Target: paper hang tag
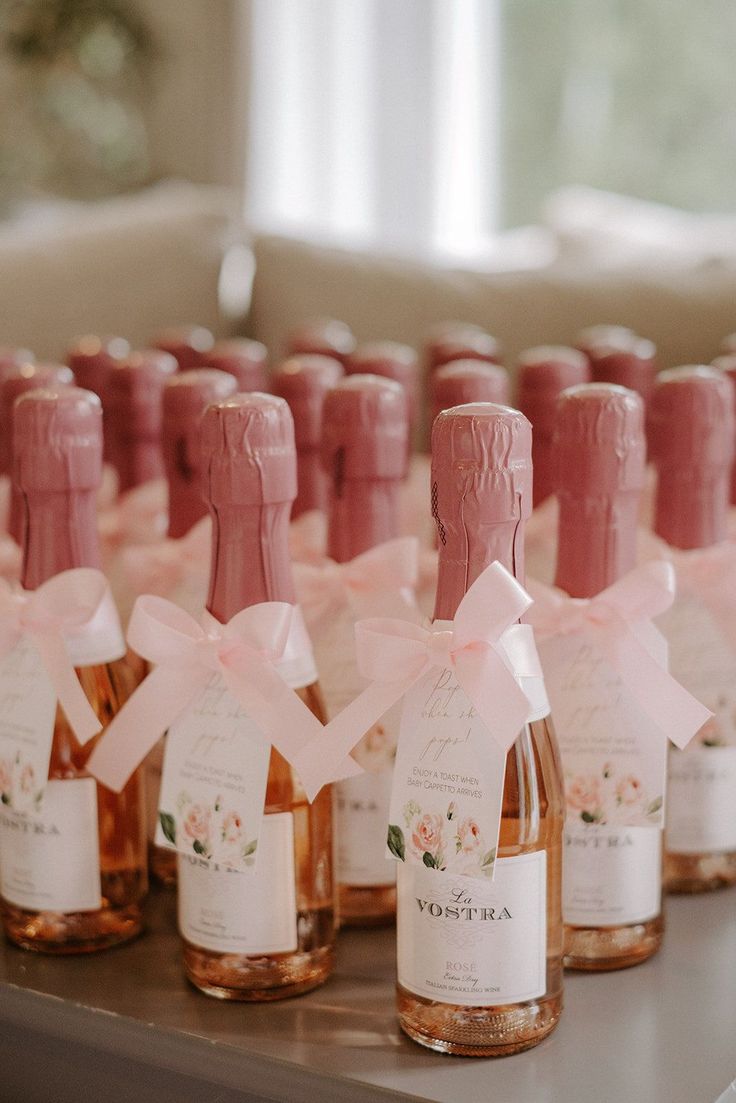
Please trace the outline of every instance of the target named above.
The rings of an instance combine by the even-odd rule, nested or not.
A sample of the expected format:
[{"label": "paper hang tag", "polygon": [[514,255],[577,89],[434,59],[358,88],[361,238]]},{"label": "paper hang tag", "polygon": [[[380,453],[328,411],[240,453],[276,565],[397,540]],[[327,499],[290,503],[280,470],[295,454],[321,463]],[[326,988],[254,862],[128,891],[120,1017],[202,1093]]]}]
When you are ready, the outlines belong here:
[{"label": "paper hang tag", "polygon": [[190,856],[195,855],[229,869],[243,872],[254,869],[257,861],[258,838],[263,815],[271,749],[270,744],[227,689],[219,672],[213,672],[209,682],[186,711],[168,730],[162,776],[156,837],[157,844]]},{"label": "paper hang tag", "polygon": [[497,846],[503,794],[506,755],[493,738],[449,668],[433,668],[404,697],[397,759],[395,764],[387,842],[389,857],[431,869],[482,879],[492,878]]},{"label": "paper hang tag", "polygon": [[41,811],[48,776],[56,713],[56,693],[37,650],[24,636],[0,662],[0,799],[4,805],[17,812]]},{"label": "paper hang tag", "polygon": [[[667,751],[667,740],[653,728],[652,722],[627,690],[620,677],[606,659],[592,644],[578,636],[571,635],[543,640],[538,644],[563,764],[568,821],[594,825],[659,826],[663,823]],[[656,643],[656,633],[649,642]]]}]

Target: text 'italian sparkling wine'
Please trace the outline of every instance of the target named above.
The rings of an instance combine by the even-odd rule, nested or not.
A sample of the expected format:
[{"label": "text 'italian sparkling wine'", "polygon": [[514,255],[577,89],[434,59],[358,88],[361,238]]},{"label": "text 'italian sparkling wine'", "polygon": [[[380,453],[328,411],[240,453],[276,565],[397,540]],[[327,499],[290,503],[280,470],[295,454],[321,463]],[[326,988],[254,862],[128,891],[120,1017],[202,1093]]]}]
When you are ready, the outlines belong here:
[{"label": "text 'italian sparkling wine'", "polygon": [[[324,405],[322,458],[329,485],[328,555],[343,568],[344,585],[330,608],[314,611],[314,628],[305,604],[305,614],[312,635],[329,718],[340,712],[364,688],[355,661],[354,625],[359,616],[411,614],[416,573],[416,544],[411,538],[399,540],[402,483],[407,471],[409,427],[405,392],[398,383],[372,375],[350,375],[328,394]],[[395,914],[395,866],[386,857],[385,843],[393,765],[397,744],[400,707],[392,707],[365,735],[352,754],[365,772],[335,785],[336,819],[335,824],[339,914],[341,923],[366,925],[392,921]],[[329,587],[329,567],[323,584]],[[297,578],[310,569],[300,567]]]},{"label": "text 'italian sparkling wine'", "polygon": [[[199,805],[181,809],[185,835],[193,843],[190,855],[179,858],[179,924],[184,943],[184,962],[188,979],[205,993],[224,999],[265,1000],[294,995],[319,985],[332,970],[334,933],[331,794],[328,787],[310,804],[294,771],[274,746],[266,763],[265,815],[260,818],[255,869],[242,872],[207,859],[208,850],[216,841],[225,855],[230,840],[239,847],[238,857],[248,856],[241,844],[240,817],[227,814],[226,803],[233,794],[218,790],[211,810]],[[208,602],[209,613],[219,625],[261,602],[295,602],[288,548],[289,511],[296,492],[296,461],[292,418],[285,400],[256,393],[236,396],[209,407],[202,422],[205,485],[213,520],[213,551]],[[302,622],[300,635],[283,661],[283,677],[316,717],[322,719],[322,704],[311,652]],[[223,730],[216,701],[207,706],[213,741]]]},{"label": "text 'italian sparkling wine'", "polygon": [[[496,1056],[514,1053],[536,1045],[556,1026],[562,1007],[561,857],[563,820],[563,794],[559,760],[542,684],[542,706],[523,727],[507,754],[502,789],[498,846],[494,847],[494,825],[481,826],[485,811],[475,803],[479,788],[493,797],[488,775],[478,770],[457,775],[443,770],[443,753],[453,754],[470,740],[485,740],[482,757],[500,759],[499,782],[503,772],[503,752],[491,749],[491,736],[448,669],[440,673],[415,722],[427,731],[427,744],[409,778],[415,797],[405,809],[405,821],[392,829],[407,855],[397,869],[398,1011],[401,1027],[413,1039],[430,1048],[454,1054]],[[477,403],[443,411],[435,421],[432,434],[432,495],[439,536],[439,573],[434,629],[450,626],[462,610],[463,596],[495,560],[523,582],[524,523],[532,507],[531,425],[519,412],[502,406]],[[469,609],[465,615],[480,616],[491,626],[499,617],[498,608]],[[530,627],[514,626],[529,635],[526,649],[534,651]],[[409,852],[423,855],[420,861],[409,861]],[[487,644],[478,644],[479,654],[487,654]],[[409,698],[402,719],[402,743]],[[527,639],[514,636],[517,647]]]},{"label": "text 'italian sparkling wine'", "polygon": [[[565,922],[565,965],[579,969],[606,970],[637,964],[653,954],[660,946],[663,930],[661,907],[662,857],[662,813],[666,767],[666,739],[631,697],[594,634],[561,632],[546,641],[538,631],[540,654],[547,673],[546,658],[566,666],[561,678],[546,677],[555,716],[565,778],[567,808],[563,870],[563,918]],[[645,476],[644,405],[632,390],[610,384],[589,384],[566,390],[558,400],[554,445],[557,456],[556,486],[560,509],[556,585],[573,599],[593,599],[633,570],[636,564],[638,507]],[[612,603],[603,596],[600,609],[610,609]]]},{"label": "text 'italian sparkling wine'", "polygon": [[[145,809],[140,771],[134,774],[119,794],[105,789],[86,771],[86,763],[98,739],[92,736],[112,719],[134,688],[136,678],[125,657],[125,646],[110,592],[98,571],[100,560],[96,524],[96,498],[102,471],[102,414],[99,399],[90,392],[70,388],[32,391],[18,400],[15,410],[15,477],[24,501],[27,520],[24,541],[23,579],[25,612],[16,628],[20,639],[2,665],[3,697],[9,703],[2,716],[0,745],[3,803],[0,817],[1,877],[4,928],[9,939],[25,948],[55,953],[87,952],[115,945],[139,933],[142,925],[142,901],[147,888]],[[58,648],[76,670],[73,684],[60,679]],[[92,725],[85,730],[85,707],[92,706]],[[25,736],[8,756],[18,729]],[[78,694],[83,691],[80,722]]]},{"label": "text 'italian sparkling wine'", "polygon": [[653,459],[657,472],[655,532],[667,545],[677,575],[678,599],[659,623],[669,642],[671,673],[714,713],[684,752],[673,749],[670,754],[666,824],[665,884],[671,892],[696,892],[736,883],[736,568],[736,547],[726,539],[734,435],[733,384],[724,373],[705,367],[683,367],[660,373],[650,407]]}]

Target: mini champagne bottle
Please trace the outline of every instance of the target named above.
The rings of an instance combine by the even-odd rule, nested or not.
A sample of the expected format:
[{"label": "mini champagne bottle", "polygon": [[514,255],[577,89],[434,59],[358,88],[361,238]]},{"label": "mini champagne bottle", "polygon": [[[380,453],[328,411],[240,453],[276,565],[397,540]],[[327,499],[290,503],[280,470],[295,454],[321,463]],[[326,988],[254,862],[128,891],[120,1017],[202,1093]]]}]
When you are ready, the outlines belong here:
[{"label": "mini champagne bottle", "polygon": [[[333,967],[334,915],[332,860],[332,796],[328,786],[310,805],[294,771],[278,752],[272,748],[256,870],[249,873],[232,872],[191,856],[178,859],[179,928],[184,942],[184,965],[189,980],[204,993],[221,999],[263,1001],[295,995],[321,984]],[[208,601],[209,614],[223,624],[247,607],[265,601],[295,601],[288,547],[289,512],[296,493],[296,460],[292,417],[284,399],[257,393],[238,395],[209,407],[202,422],[205,489],[213,520],[213,550]],[[316,716],[322,718],[323,706],[310,657],[288,671],[288,681]]]},{"label": "mini champagne bottle", "polygon": [[[727,525],[734,434],[733,384],[724,373],[705,367],[683,367],[660,373],[650,407],[654,466],[657,470],[655,533],[672,548],[679,592],[674,605],[659,623],[669,642],[671,673],[714,714],[685,750],[670,749],[665,841],[665,886],[672,892],[696,892],[736,884],[736,657],[718,623],[717,590],[708,608],[690,588],[688,563],[720,545],[728,556]],[[717,588],[718,565],[710,565],[706,571]]]},{"label": "mini champagne bottle", "polygon": [[[329,484],[328,555],[340,564],[400,535],[401,491],[407,468],[408,417],[405,393],[398,383],[372,375],[350,375],[326,396],[323,417],[322,460]],[[386,857],[385,836],[400,711],[394,707],[365,735],[353,753],[366,772],[335,785],[336,809],[335,830],[339,911],[340,923],[348,925],[376,925],[393,921],[395,913],[395,869]],[[315,645],[329,718],[340,712],[364,688],[354,657],[354,615],[346,608],[315,629]],[[392,605],[382,611],[400,616],[401,594],[384,595]]]},{"label": "mini champagne bottle", "polygon": [[[562,1007],[561,849],[564,811],[559,759],[550,719],[527,722],[507,755],[500,828],[493,883],[472,879],[473,906],[459,944],[454,907],[442,907],[470,882],[414,864],[400,863],[397,871],[398,1011],[401,1028],[416,1041],[437,1051],[470,1056],[500,1056],[519,1052],[537,1044],[556,1027]],[[524,583],[524,523],[532,507],[531,425],[519,412],[500,405],[478,403],[446,410],[437,417],[432,430],[432,476],[434,508],[439,534],[439,574],[434,623],[452,620],[466,591],[489,564],[497,560]],[[499,995],[493,1004],[480,1001],[469,988],[496,988]],[[431,909],[417,906],[426,894],[437,905]],[[485,921],[503,915],[503,922]],[[460,994],[454,979],[461,977]]]},{"label": "mini champagne bottle", "polygon": [[[638,394],[613,384],[588,384],[567,389],[558,400],[553,446],[557,457],[556,489],[560,506],[556,585],[574,599],[593,598],[636,566],[637,514],[645,476],[644,406]],[[664,927],[661,905],[662,861],[662,828],[653,825],[628,827],[592,822],[599,813],[604,821],[627,784],[626,775],[615,781],[615,765],[602,760],[578,786],[570,778],[563,869],[563,918],[565,922],[565,964],[571,968],[600,971],[636,965],[659,949]],[[561,737],[563,764],[565,768],[565,744]]]},{"label": "mini champagne bottle", "polygon": [[[98,784],[84,768],[99,736],[80,746],[61,708],[57,707],[48,780],[39,809],[21,814],[4,809],[0,821],[2,920],[8,938],[23,948],[60,954],[82,953],[109,947],[135,936],[143,927],[142,903],[147,887],[145,807],[141,771],[136,772],[119,795]],[[100,560],[96,524],[96,496],[102,471],[102,414],[99,399],[91,393],[72,387],[60,390],[36,390],[21,397],[16,404],[14,446],[16,480],[23,498],[27,520],[23,551],[23,587],[31,591],[64,570],[83,567],[99,568]],[[135,687],[137,678],[125,657],[124,637],[118,629],[85,642],[85,652],[75,664],[78,677],[92,706],[103,724],[114,716]]]}]

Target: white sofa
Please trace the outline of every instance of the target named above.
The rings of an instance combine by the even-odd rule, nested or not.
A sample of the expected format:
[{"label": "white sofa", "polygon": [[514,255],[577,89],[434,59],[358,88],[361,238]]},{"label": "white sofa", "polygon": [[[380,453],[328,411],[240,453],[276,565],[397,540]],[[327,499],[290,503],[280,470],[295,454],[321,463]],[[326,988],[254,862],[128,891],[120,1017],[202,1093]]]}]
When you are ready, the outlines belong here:
[{"label": "white sofa", "polygon": [[525,260],[506,245],[518,242],[518,233],[498,239],[485,267],[452,268],[277,236],[258,236],[254,243],[256,269],[250,324],[253,334],[275,349],[281,348],[287,331],[307,317],[327,315],[347,320],[360,339],[383,337],[417,344],[432,322],[456,318],[481,324],[502,340],[510,367],[521,349],[541,343],[570,343],[581,327],[597,323],[623,323],[657,342],[661,366],[708,361],[718,353],[720,338],[736,329],[736,217],[697,216],[586,189],[568,189],[549,200],[541,226],[529,237],[538,243]]},{"label": "white sofa", "polygon": [[[121,334],[140,347],[160,327],[196,321],[220,333],[232,332],[240,320],[225,316],[221,308],[219,282],[223,260],[232,244],[244,240],[238,202],[233,194],[219,188],[169,182],[126,196],[88,204],[65,202],[34,203],[0,225],[0,345],[30,347],[40,359],[59,359],[74,338],[84,333]],[[249,292],[245,271],[242,284],[243,309],[247,308]]]}]

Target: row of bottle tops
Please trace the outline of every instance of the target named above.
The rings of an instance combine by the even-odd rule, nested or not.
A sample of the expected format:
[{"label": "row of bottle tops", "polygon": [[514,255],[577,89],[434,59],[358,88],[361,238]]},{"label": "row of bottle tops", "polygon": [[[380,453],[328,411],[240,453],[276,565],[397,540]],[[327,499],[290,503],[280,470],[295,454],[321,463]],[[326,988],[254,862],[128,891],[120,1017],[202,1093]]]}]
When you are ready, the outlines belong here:
[{"label": "row of bottle tops", "polygon": [[[10,475],[13,450],[13,406],[20,394],[33,388],[75,384],[100,395],[105,415],[105,458],[116,468],[121,492],[167,474],[172,482],[197,468],[198,421],[205,407],[236,392],[272,391],[287,400],[294,418],[300,485],[292,516],[327,505],[318,456],[323,443],[324,400],[345,375],[379,376],[399,387],[406,401],[410,435],[423,414],[423,395],[429,394],[432,420],[441,409],[481,400],[507,406],[512,400],[510,375],[502,365],[500,342],[479,327],[464,323],[442,323],[426,336],[423,359],[407,345],[383,341],[358,345],[348,325],[332,319],[305,324],[289,336],[285,358],[270,372],[268,351],[262,343],[244,338],[216,341],[209,331],[197,325],[164,331],[151,340],[151,348],[133,353],[124,338],[84,337],[69,351],[66,364],[36,363],[28,350],[0,349],[0,472]],[[658,375],[654,343],[621,326],[593,326],[579,333],[575,347],[544,346],[528,350],[517,359],[515,402],[534,428],[534,504],[538,504],[554,492],[556,401],[562,390],[592,381],[619,384],[639,394],[647,411]],[[734,333],[722,342],[722,355],[713,362],[715,368],[736,379],[736,337]],[[652,413],[645,419],[650,452],[655,448]],[[376,447],[390,454],[390,429]],[[386,417],[392,408],[390,388],[384,385]]]}]

